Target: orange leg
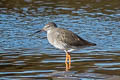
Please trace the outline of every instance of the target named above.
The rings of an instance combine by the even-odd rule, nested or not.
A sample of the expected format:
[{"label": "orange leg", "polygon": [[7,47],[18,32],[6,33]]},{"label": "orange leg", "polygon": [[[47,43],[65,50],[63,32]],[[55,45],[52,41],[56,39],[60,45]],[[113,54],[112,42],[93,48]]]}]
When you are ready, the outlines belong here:
[{"label": "orange leg", "polygon": [[69,70],[71,67],[71,59],[70,52],[68,56],[69,56]]},{"label": "orange leg", "polygon": [[[65,62],[66,66],[66,70],[67,72],[69,68],[70,70],[71,64],[71,57],[69,52],[66,52],[66,61]],[[68,58],[69,60],[69,65],[67,62]]]},{"label": "orange leg", "polygon": [[68,54],[66,52],[66,59],[65,63],[67,63],[68,58]]}]

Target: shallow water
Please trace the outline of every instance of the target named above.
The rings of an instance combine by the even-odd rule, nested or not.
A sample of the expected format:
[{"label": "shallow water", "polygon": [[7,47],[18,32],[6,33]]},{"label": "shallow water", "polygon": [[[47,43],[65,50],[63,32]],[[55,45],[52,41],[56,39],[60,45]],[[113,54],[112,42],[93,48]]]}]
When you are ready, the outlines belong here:
[{"label": "shallow water", "polygon": [[[34,80],[100,80],[114,78],[114,80],[120,79],[120,42],[120,11],[119,0],[73,0],[69,1],[47,0],[1,0],[0,3],[0,76],[0,80],[29,80],[27,79]],[[97,44],[97,46],[89,47],[80,50],[72,53],[71,56],[72,62],[70,71],[65,72],[65,53],[62,51],[55,48],[49,44],[46,38],[46,33],[37,34],[31,36],[34,32],[42,28],[47,22],[54,22],[60,27],[68,29],[74,32],[86,40]]]}]

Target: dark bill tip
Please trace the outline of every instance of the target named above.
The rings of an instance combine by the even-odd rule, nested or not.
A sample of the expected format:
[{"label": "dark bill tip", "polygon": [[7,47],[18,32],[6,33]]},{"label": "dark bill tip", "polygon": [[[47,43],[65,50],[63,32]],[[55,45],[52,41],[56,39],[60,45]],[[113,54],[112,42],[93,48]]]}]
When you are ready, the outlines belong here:
[{"label": "dark bill tip", "polygon": [[42,28],[41,30],[37,31],[30,35],[28,36],[32,36],[36,34],[36,33],[40,33],[44,31]]},{"label": "dark bill tip", "polygon": [[42,29],[40,30],[35,32],[34,34],[43,32],[45,30]]}]

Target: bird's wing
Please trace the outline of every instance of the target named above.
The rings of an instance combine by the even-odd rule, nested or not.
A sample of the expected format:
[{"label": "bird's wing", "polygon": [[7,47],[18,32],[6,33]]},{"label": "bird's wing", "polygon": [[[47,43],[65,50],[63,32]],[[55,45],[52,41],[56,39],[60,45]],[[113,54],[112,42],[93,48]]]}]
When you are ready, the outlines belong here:
[{"label": "bird's wing", "polygon": [[63,29],[64,28],[61,28],[57,29],[57,34],[56,39],[59,41],[61,41],[71,46],[81,46],[87,45],[91,44],[87,41],[81,38],[77,35],[71,31]]}]

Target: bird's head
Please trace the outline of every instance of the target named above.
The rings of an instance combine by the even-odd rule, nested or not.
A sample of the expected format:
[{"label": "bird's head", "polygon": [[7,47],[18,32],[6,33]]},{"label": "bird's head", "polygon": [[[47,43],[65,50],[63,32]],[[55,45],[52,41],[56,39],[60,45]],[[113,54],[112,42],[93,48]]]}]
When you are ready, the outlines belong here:
[{"label": "bird's head", "polygon": [[44,26],[42,30],[46,31],[51,30],[57,27],[57,26],[54,22],[50,22]]},{"label": "bird's head", "polygon": [[49,23],[45,25],[42,29],[34,33],[44,32],[42,31],[48,31],[53,29],[57,27],[57,25],[53,22],[49,22]]}]

